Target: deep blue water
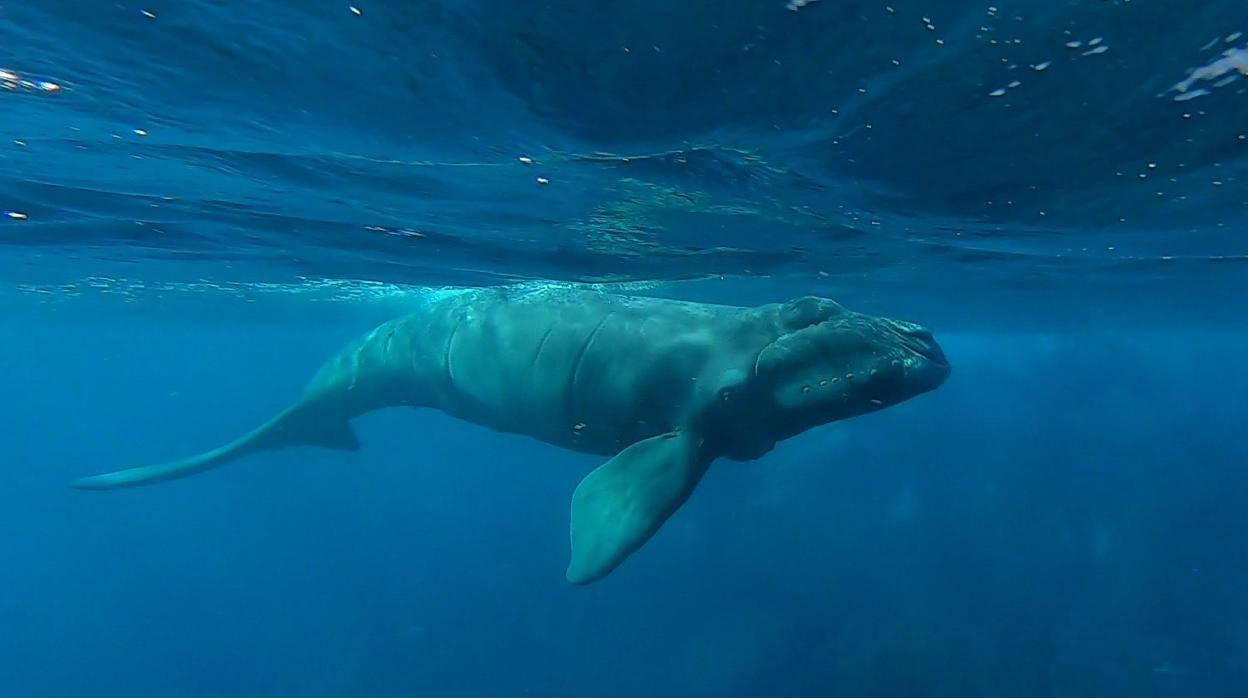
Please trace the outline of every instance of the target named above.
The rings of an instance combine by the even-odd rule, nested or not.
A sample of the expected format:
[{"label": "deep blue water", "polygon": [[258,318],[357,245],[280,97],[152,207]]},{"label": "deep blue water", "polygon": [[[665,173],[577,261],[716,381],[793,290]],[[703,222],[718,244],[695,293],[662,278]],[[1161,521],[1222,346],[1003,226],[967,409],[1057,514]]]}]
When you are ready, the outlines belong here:
[{"label": "deep blue water", "polygon": [[[137,698],[176,696],[1248,696],[1248,400],[1248,188],[1248,6],[1230,2],[812,3],[790,9],[782,2],[371,2],[263,2],[0,2],[0,374],[6,377],[0,409],[0,696]],[[418,286],[545,280],[612,283],[638,293],[751,305],[812,293],[933,327],[955,368],[940,390],[878,413],[806,432],[755,463],[720,462],[661,533],[608,579],[583,589],[565,583],[568,498],[581,477],[602,461],[426,412],[386,411],[359,419],[359,454],[300,449],[264,454],[199,477],[131,491],[87,494],[65,486],[73,477],[195,453],[233,437],[286,406],[323,360],[351,338],[407,308]]]}]

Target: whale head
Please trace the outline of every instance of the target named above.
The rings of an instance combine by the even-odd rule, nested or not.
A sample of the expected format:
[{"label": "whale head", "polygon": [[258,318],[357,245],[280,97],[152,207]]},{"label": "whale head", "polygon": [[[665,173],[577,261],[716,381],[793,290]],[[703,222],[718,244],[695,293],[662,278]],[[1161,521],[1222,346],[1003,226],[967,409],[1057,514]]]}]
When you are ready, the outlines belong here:
[{"label": "whale head", "polygon": [[779,306],[766,306],[759,310],[767,315],[772,337],[755,358],[752,375],[743,377],[743,397],[732,410],[721,413],[728,421],[725,425],[726,456],[747,459],[763,454],[779,441],[824,424],[883,409],[940,387],[950,373],[950,364],[929,330],[911,323],[852,312],[828,299],[804,297]]}]

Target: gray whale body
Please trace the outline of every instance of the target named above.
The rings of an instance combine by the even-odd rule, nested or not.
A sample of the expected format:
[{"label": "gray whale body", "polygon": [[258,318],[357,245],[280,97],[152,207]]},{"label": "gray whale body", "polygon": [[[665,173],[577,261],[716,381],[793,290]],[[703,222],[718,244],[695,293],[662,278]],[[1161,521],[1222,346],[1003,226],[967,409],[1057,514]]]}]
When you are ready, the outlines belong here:
[{"label": "gray whale body", "polygon": [[114,489],[166,481],[213,468],[252,453],[304,444],[353,451],[360,446],[348,422],[369,411],[396,406],[431,408],[495,430],[528,435],[559,447],[611,458],[580,481],[571,503],[569,581],[582,585],[604,577],[641,546],[682,505],[715,459],[750,460],[763,456],[779,442],[816,426],[881,409],[939,387],[949,374],[949,363],[930,333],[919,325],[851,312],[831,300],[814,297],[747,308],[618,295],[591,289],[550,286],[433,291],[412,314],[384,323],[325,363],[293,406],[233,442],[194,457],[85,478],[72,483],[81,489]]}]

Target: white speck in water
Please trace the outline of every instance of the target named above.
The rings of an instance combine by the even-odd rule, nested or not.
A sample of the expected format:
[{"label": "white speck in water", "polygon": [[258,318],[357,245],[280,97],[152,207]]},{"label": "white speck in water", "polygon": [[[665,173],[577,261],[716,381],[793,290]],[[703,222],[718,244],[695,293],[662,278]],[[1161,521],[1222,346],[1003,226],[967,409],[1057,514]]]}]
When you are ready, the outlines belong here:
[{"label": "white speck in water", "polygon": [[1088,41],[1088,46],[1096,46],[1102,43],[1103,39],[1102,37],[1097,37]]},{"label": "white speck in water", "polygon": [[1011,89],[1018,87],[1022,84],[1021,83],[1020,81],[1015,80],[1015,81],[1010,82],[1007,87]]},{"label": "white speck in water", "polygon": [[551,181],[545,177],[537,177],[536,182],[541,185],[548,185]]},{"label": "white speck in water", "polygon": [[152,12],[145,9],[140,12],[143,16],[149,19],[155,19],[156,15]]},{"label": "white speck in water", "polygon": [[7,211],[6,216],[12,219],[17,220],[28,220],[28,214],[18,211]]},{"label": "white speck in water", "polygon": [[1051,65],[1051,61],[1046,61],[1032,66],[1033,70],[1037,71],[1037,72],[1046,70]]},{"label": "white speck in water", "polygon": [[989,93],[989,96],[994,97],[998,97],[1002,96],[1006,94],[1006,88],[999,88]]},{"label": "white speck in water", "polygon": [[355,15],[358,16],[362,16],[362,10],[355,6],[349,6],[349,10]]},{"label": "white speck in water", "polygon": [[1235,32],[1228,35],[1223,39],[1227,43],[1231,43],[1238,40],[1243,36],[1243,32]]},{"label": "white speck in water", "polygon": [[518,161],[522,164],[526,165],[530,165],[534,162],[532,158],[527,156],[519,156]]},{"label": "white speck in water", "polygon": [[1104,53],[1108,51],[1109,47],[1105,45],[1101,45],[1084,52],[1083,52],[1082,56],[1087,56],[1100,54]]},{"label": "white speck in water", "polygon": [[134,129],[133,131],[136,136],[144,137],[148,135],[148,131],[141,129]]},{"label": "white speck in water", "polygon": [[1067,48],[1076,49],[1082,47],[1082,42],[1077,40],[1073,40],[1066,43],[1065,45]]}]

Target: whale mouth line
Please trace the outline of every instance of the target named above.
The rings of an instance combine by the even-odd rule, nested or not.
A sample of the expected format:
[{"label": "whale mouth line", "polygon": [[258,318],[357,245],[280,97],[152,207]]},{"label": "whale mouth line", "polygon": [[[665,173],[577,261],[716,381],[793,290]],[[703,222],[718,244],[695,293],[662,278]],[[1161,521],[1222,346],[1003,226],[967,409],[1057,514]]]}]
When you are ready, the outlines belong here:
[{"label": "whale mouth line", "polygon": [[753,364],[753,376],[757,378],[760,375],[759,368],[762,357],[773,347],[783,340],[793,335],[806,331],[813,327],[829,324],[833,320],[827,319],[815,321],[797,329],[787,331],[782,333],[774,339],[770,341],[761,348],[756,355]]},{"label": "whale mouth line", "polygon": [[937,367],[942,368],[949,368],[950,365],[947,357],[939,346],[934,344],[930,344],[920,347],[909,347],[912,352]]}]

